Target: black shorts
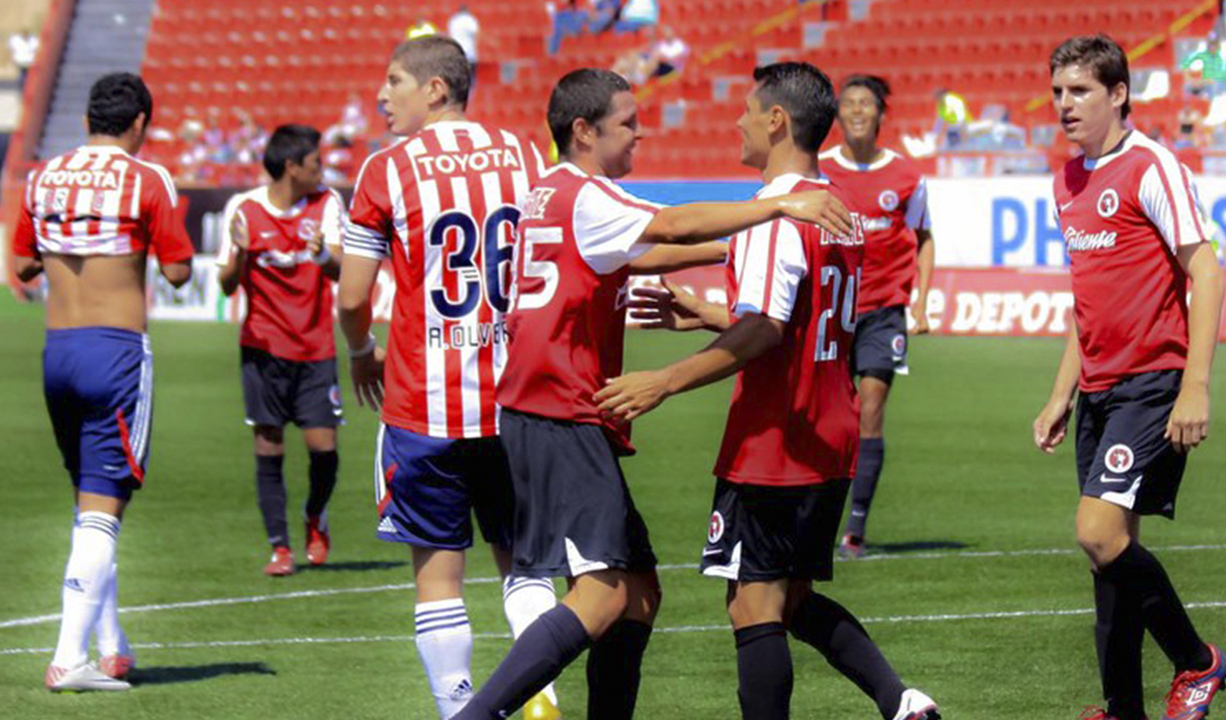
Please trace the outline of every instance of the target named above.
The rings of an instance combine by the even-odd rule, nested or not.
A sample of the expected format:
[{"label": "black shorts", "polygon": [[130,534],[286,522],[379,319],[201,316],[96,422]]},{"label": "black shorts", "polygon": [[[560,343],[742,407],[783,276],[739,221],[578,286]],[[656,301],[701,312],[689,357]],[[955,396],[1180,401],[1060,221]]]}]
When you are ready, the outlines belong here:
[{"label": "black shorts", "polygon": [[784,579],[831,581],[833,574],[833,556],[845,502],[851,479],[830,480],[821,484],[795,487],[772,487],[734,483],[721,479],[716,484],[712,514],[708,525],[706,546],[702,554],[700,569],[704,575],[736,581],[766,581]]},{"label": "black shorts", "polygon": [[241,350],[242,380],[247,424],[280,427],[293,423],[302,428],[335,427],[342,423],[342,405],[335,358],[312,362],[301,362],[284,359],[262,350],[243,346]]},{"label": "black shorts", "polygon": [[856,375],[890,376],[894,373],[907,374],[907,348],[908,342],[905,307],[900,304],[877,309],[860,315],[857,319],[853,355]]},{"label": "black shorts", "polygon": [[1082,395],[1077,403],[1076,452],[1079,484],[1083,496],[1094,497],[1131,510],[1141,515],[1158,514],[1173,519],[1178,491],[1188,457],[1178,452],[1163,435],[1180,388],[1182,371],[1168,370],[1130,376],[1107,390]]},{"label": "black shorts", "polygon": [[638,572],[654,570],[656,563],[646,525],[635,507],[613,447],[600,426],[551,419],[504,409],[501,418],[500,435],[510,467],[515,499],[514,538],[514,573],[532,577],[572,577],[607,569],[621,569]]}]

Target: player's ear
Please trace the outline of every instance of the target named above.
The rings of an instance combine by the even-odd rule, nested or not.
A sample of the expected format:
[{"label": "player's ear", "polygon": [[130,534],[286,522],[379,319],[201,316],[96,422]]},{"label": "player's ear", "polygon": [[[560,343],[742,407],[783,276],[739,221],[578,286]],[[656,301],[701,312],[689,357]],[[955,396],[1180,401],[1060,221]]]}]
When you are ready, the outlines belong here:
[{"label": "player's ear", "polygon": [[445,80],[440,77],[436,76],[429,79],[427,84],[428,94],[428,99],[431,105],[438,104],[447,104],[450,99],[450,89]]},{"label": "player's ear", "polygon": [[1129,89],[1126,83],[1121,82],[1109,89],[1108,93],[1112,106],[1117,109],[1121,109],[1127,101],[1129,96]]},{"label": "player's ear", "polygon": [[580,117],[574,119],[572,123],[572,144],[581,142],[588,147],[594,145],[596,137],[599,133],[595,124],[590,123],[585,119]]}]

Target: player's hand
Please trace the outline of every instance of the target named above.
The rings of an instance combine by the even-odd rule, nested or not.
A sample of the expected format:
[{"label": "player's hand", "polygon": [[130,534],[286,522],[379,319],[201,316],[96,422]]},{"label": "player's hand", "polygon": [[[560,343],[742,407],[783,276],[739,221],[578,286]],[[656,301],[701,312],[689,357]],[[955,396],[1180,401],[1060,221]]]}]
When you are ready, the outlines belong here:
[{"label": "player's hand", "polygon": [[385,350],[377,345],[372,353],[350,359],[350,369],[355,393],[359,406],[366,406],[376,411],[380,410],[383,402],[383,376],[385,357]]},{"label": "player's hand", "polygon": [[244,215],[240,212],[236,212],[233,217],[230,225],[231,241],[235,252],[240,251],[248,251],[250,242],[249,237],[249,229]]},{"label": "player's hand", "polygon": [[607,381],[606,386],[595,394],[594,399],[601,413],[622,421],[630,421],[652,410],[668,397],[668,373],[659,370],[630,373]]},{"label": "player's hand", "polygon": [[1043,409],[1033,423],[1034,438],[1035,446],[1047,454],[1053,454],[1056,447],[1062,443],[1066,436],[1072,405],[1067,399],[1063,401],[1051,401]]},{"label": "player's hand", "polygon": [[704,322],[700,315],[700,309],[703,302],[693,294],[675,286],[666,278],[661,278],[663,289],[647,287],[634,288],[631,293],[631,299],[628,305],[630,318],[641,322],[641,327],[647,329],[665,329],[677,331],[687,331],[704,328]]},{"label": "player's hand", "polygon": [[830,192],[822,190],[790,194],[780,198],[781,208],[784,214],[793,219],[816,224],[829,232],[841,237],[849,236],[853,233],[852,217],[847,208]]},{"label": "player's hand", "polygon": [[928,334],[931,330],[927,314],[927,299],[921,296],[912,304],[911,309],[912,316],[916,323],[910,331],[910,333],[915,335]]},{"label": "player's hand", "polygon": [[307,250],[313,257],[321,254],[324,246],[324,236],[322,230],[318,230],[307,240]]},{"label": "player's hand", "polygon": [[1207,387],[1185,387],[1180,390],[1166,427],[1165,436],[1179,453],[1186,453],[1198,445],[1208,437],[1209,421],[1209,396]]}]

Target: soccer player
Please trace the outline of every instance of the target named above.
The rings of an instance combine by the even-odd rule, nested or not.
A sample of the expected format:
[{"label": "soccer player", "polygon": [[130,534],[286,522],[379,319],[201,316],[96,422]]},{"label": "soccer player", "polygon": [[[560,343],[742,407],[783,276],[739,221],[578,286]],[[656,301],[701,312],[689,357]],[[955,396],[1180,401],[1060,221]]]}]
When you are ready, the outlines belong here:
[{"label": "soccer player", "polygon": [[1110,37],[1097,35],[1070,38],[1050,56],[1053,102],[1067,137],[1084,151],[1056,174],[1053,192],[1071,266],[1075,318],[1049,400],[1033,423],[1034,443],[1049,454],[1064,440],[1077,392],[1076,457],[1081,494],[1076,521],[1078,542],[1091,561],[1097,614],[1096,633],[1100,673],[1107,708],[1094,717],[1127,720],[1143,718],[1141,659],[1143,634],[1147,629],[1176,668],[1164,718],[1170,720],[1203,719],[1226,673],[1221,650],[1201,640],[1160,561],[1139,543],[1141,519],[1148,514],[1174,518],[1177,493],[1189,452],[1207,437],[1209,410],[1209,374],[1217,338],[1223,294],[1222,272],[1209,241],[1210,232],[1189,171],[1165,148],[1125,125],[1129,112],[1129,71],[1125,53]]},{"label": "soccer player", "polygon": [[840,546],[840,553],[849,559],[863,556],[868,516],[886,455],[883,434],[885,407],[895,374],[907,374],[907,340],[906,307],[910,301],[913,282],[917,285],[917,298],[911,306],[917,334],[928,333],[929,327],[925,311],[935,252],[930,229],[926,185],[917,164],[897,153],[876,144],[891,90],[885,80],[871,75],[853,75],[843,82],[838,101],[838,120],[845,142],[819,155],[822,172],[848,199],[849,209],[862,215],[865,234],[864,264],[857,306],[858,315],[853,355],[861,406],[858,462],[852,486],[850,514]]},{"label": "soccer player", "polygon": [[[856,456],[858,421],[850,364],[865,240],[860,216],[853,214],[854,231],[836,234],[802,221],[776,220],[739,233],[732,239],[727,268],[728,311],[688,297],[692,313],[660,303],[659,313],[704,319],[723,334],[704,350],[663,369],[617,377],[596,395],[600,410],[631,421],[667,398],[739,372],[716,469],[717,485],[701,565],[702,574],[727,580],[727,608],[735,633],[742,716],[748,720],[789,718],[793,671],[786,633],[816,648],[838,670],[874,700],[885,720],[937,720],[937,705],[923,693],[905,686],[855,617],[835,600],[812,591],[812,582],[831,580],[834,546]],[[819,173],[816,154],[837,113],[832,85],[820,70],[804,63],[780,63],[758,68],[738,126],[743,138],[742,162],[761,171],[766,186],[757,194],[762,199],[829,186]]]},{"label": "soccer player", "polygon": [[[156,254],[163,277],[177,288],[190,280],[193,249],[175,209],[177,193],[165,168],[133,158],[143,143],[153,108],[152,96],[139,76],[116,72],[99,78],[90,89],[87,117],[88,140],[82,147],[50,160],[30,174],[15,238],[15,272],[25,282],[45,271],[48,285],[43,387],[55,437],[75,490],[76,517],[62,591],[62,619],[56,651],[44,679],[50,691],[124,690],[135,659],[118,619],[116,548],[124,510],[145,478],[152,419],[153,377],[152,356],[146,330],[146,258]],[[89,662],[90,635],[97,633],[98,665]]]},{"label": "soccer player", "polygon": [[237,196],[231,202],[230,240],[219,253],[219,284],[228,297],[242,284],[248,303],[241,335],[241,369],[247,421],[254,429],[257,495],[267,537],[274,553],[263,571],[270,576],[291,575],[295,570],[286,517],[286,492],[283,474],[285,425],[292,422],[301,427],[309,455],[309,493],[304,506],[306,554],[312,566],[325,563],[330,547],[326,510],[338,474],[337,429],[342,413],[332,325],[333,283],[339,276],[344,208],[339,194],[322,186],[318,130],[300,125],[277,127],[264,150],[263,164],[273,182]]},{"label": "soccer player", "polygon": [[[633,453],[628,425],[605,418],[593,398],[607,379],[621,373],[628,279],[630,272],[659,272],[724,258],[724,250],[706,242],[785,215],[848,228],[845,208],[824,191],[737,203],[704,203],[665,209],[635,198],[610,181],[628,174],[640,134],[635,100],[627,81],[609,70],[580,69],[563,76],[551,94],[548,115],[551,132],[564,161],[542,177],[524,207],[516,253],[516,300],[508,321],[512,347],[497,393],[503,409],[502,433],[515,489],[515,571],[533,577],[567,576],[571,587],[562,604],[545,613],[518,639],[497,670],[458,717],[466,720],[508,717],[543,684],[553,679],[587,647],[588,719],[631,718],[636,704],[641,664],[661,595],[647,529],[631,498],[618,458]],[[692,247],[669,247],[669,243],[697,243]]]},{"label": "soccer player", "polygon": [[[359,403],[382,410],[375,474],[380,539],[410,544],[417,587],[416,644],[442,719],[452,717],[473,693],[469,665],[473,638],[462,595],[466,549],[473,544],[472,511],[504,577],[504,610],[515,635],[557,602],[550,580],[510,577],[512,494],[505,456],[499,443],[495,383],[503,371],[506,349],[505,314],[511,289],[508,281],[514,230],[520,214],[517,203],[538,175],[537,151],[509,132],[465,120],[470,75],[463,49],[451,38],[433,35],[403,42],[394,50],[379,97],[391,132],[407,139],[370,156],[359,173],[346,232],[340,286],[340,321],[350,349],[352,378]],[[396,285],[387,355],[371,333],[371,293],[383,260],[390,259]],[[556,697],[550,687],[533,700],[529,718],[557,718]]]}]

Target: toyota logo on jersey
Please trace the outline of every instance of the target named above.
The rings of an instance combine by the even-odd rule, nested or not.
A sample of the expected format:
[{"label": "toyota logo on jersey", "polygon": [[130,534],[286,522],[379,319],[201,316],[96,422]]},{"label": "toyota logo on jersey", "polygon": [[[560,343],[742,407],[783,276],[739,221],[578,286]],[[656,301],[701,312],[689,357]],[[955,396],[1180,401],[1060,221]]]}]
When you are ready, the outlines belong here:
[{"label": "toyota logo on jersey", "polygon": [[1099,197],[1097,203],[1097,210],[1100,216],[1104,218],[1109,218],[1113,216],[1119,208],[1119,198],[1117,192],[1113,189],[1106,189]]},{"label": "toyota logo on jersey", "polygon": [[715,544],[722,538],[725,528],[725,523],[722,514],[718,511],[713,511],[709,524],[707,539],[709,544]]},{"label": "toyota logo on jersey", "polygon": [[885,190],[878,196],[878,203],[881,208],[889,213],[893,211],[899,206],[899,198],[896,192],[892,190]]},{"label": "toyota logo on jersey", "polygon": [[1105,464],[1107,469],[1113,473],[1120,474],[1124,473],[1131,469],[1134,463],[1134,454],[1131,448],[1123,444],[1116,444],[1107,449],[1105,456]]}]

